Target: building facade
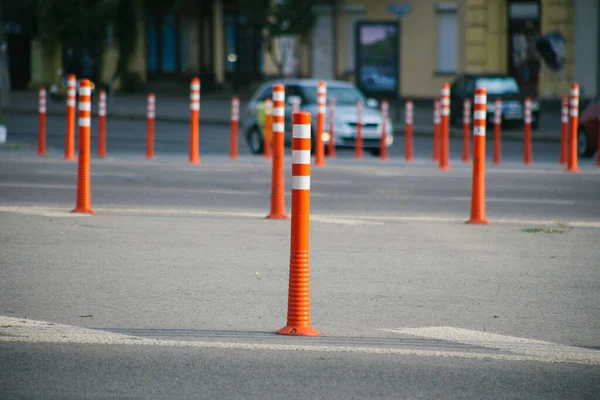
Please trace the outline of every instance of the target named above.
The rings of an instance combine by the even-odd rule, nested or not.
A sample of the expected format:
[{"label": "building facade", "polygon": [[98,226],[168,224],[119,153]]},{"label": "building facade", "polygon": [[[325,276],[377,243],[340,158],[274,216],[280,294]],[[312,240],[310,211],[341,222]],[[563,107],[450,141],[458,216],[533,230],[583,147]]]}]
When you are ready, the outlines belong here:
[{"label": "building facade", "polygon": [[[463,73],[505,73],[514,76],[528,93],[541,98],[556,98],[567,93],[572,81],[580,82],[584,96],[593,96],[600,87],[600,0],[332,0],[315,7],[316,22],[309,37],[286,37],[276,41],[274,54],[269,53],[264,41],[264,32],[249,26],[239,13],[236,0],[210,0],[183,2],[187,5],[162,15],[145,15],[141,0],[136,1],[138,41],[129,68],[143,82],[186,81],[193,76],[200,76],[205,90],[231,86],[235,88],[280,74],[274,59],[282,60],[284,75],[365,82],[394,97],[430,98],[438,95],[441,85]],[[56,81],[56,70],[64,64],[64,50],[58,45],[47,47],[34,38],[29,41],[12,39],[14,43],[27,42],[25,48],[30,57],[19,58],[30,65],[29,71],[18,74],[21,80],[29,79],[29,87]],[[554,71],[542,61],[532,45],[535,37],[554,32],[560,33],[564,39],[564,68]],[[116,65],[118,45],[109,42],[102,60],[102,80],[107,84]]]}]

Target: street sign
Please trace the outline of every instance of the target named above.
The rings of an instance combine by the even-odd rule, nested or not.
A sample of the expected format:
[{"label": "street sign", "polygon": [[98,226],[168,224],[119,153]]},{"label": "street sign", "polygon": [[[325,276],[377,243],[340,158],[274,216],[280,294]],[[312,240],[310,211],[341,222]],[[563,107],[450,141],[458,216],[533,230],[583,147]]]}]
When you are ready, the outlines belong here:
[{"label": "street sign", "polygon": [[407,14],[412,10],[412,6],[411,4],[399,3],[392,3],[388,5],[388,11],[397,16],[397,17],[401,17]]}]

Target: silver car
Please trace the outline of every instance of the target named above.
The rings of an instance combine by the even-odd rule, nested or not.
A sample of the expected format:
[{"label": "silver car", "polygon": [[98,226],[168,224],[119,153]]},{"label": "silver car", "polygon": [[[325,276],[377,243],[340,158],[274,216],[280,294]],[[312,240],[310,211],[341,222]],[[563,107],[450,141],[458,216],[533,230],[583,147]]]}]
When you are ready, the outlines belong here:
[{"label": "silver car", "polygon": [[[360,99],[364,103],[362,136],[363,140],[363,148],[375,155],[379,155],[380,141],[382,130],[382,117],[377,100],[373,99],[367,99],[353,84],[342,81],[326,81],[327,87],[327,99],[335,98],[334,123],[334,137],[336,148],[354,148],[355,144],[357,117],[357,104]],[[263,152],[264,140],[264,101],[268,98],[272,98],[272,86],[279,83],[285,86],[286,105],[285,110],[285,141],[287,145],[291,144],[292,118],[292,105],[295,99],[299,101],[301,110],[312,113],[313,133],[313,143],[316,131],[317,113],[317,92],[318,80],[298,79],[285,79],[263,83],[249,101],[242,124],[248,145],[252,153],[259,154]],[[329,110],[326,111],[325,131],[322,136],[327,149],[331,136],[329,132]],[[388,148],[393,142],[393,125],[388,117],[386,129]]]}]

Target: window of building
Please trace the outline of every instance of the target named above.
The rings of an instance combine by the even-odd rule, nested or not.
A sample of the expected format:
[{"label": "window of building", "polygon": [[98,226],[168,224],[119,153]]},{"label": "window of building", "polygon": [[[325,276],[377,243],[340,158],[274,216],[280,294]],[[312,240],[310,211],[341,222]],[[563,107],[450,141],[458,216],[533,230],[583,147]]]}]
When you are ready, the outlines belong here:
[{"label": "window of building", "polygon": [[437,72],[444,74],[455,74],[458,69],[458,9],[456,3],[441,3],[436,6],[437,22]]}]

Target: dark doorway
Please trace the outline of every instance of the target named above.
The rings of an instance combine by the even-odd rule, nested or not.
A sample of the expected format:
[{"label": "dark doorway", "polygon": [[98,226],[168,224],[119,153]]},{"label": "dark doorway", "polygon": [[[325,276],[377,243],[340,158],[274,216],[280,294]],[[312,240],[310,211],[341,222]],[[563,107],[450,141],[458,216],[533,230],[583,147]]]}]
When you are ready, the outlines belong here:
[{"label": "dark doorway", "polygon": [[540,36],[541,16],[541,5],[539,0],[510,0],[508,3],[509,42],[508,67],[509,74],[515,78],[519,83],[523,92],[527,96],[538,97],[539,93],[539,81],[542,61],[536,50],[535,45],[536,39]]},{"label": "dark doorway", "polygon": [[9,34],[6,36],[9,65],[10,82],[12,90],[26,90],[30,81],[30,62],[31,40],[29,37],[22,34]]}]

